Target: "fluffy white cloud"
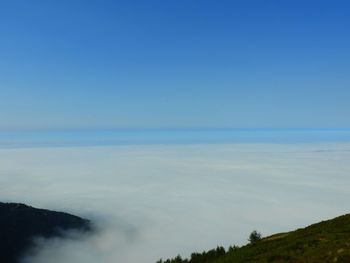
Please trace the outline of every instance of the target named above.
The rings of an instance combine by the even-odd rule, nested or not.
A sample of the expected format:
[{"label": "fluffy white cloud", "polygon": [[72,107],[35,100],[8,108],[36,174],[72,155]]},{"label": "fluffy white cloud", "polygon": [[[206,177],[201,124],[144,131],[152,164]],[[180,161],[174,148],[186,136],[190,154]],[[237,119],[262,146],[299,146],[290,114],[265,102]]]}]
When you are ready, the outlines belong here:
[{"label": "fluffy white cloud", "polygon": [[243,244],[252,230],[257,229],[265,235],[280,231],[286,231],[347,212],[350,195],[350,164],[350,144],[256,144],[232,145],[166,145],[52,148],[0,149],[0,200],[24,202],[30,205],[69,212],[92,219],[100,228],[99,233],[76,240],[63,240],[39,241],[41,248],[37,255],[26,258],[26,262],[36,263],[47,262],[116,262],[135,263],[154,262],[161,257],[171,257],[179,253],[186,256],[193,251],[200,251],[220,245]]}]

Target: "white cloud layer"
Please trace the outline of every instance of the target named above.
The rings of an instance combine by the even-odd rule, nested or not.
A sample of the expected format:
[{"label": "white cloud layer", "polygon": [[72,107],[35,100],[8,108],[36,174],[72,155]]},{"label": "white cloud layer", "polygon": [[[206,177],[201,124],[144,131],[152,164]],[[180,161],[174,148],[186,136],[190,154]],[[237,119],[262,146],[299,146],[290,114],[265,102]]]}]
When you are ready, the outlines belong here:
[{"label": "white cloud layer", "polygon": [[350,186],[350,144],[242,144],[226,145],[165,145],[52,148],[0,149],[0,201],[23,202],[34,206],[69,212],[94,220],[100,229],[96,234],[75,240],[62,240],[38,241],[41,245],[37,254],[24,258],[27,263],[99,262],[106,263],[151,263],[162,257],[173,257],[179,253],[187,257],[190,252],[213,248],[218,245],[244,244],[251,230],[256,229],[266,235],[281,231],[286,231],[328,218],[349,212]]}]

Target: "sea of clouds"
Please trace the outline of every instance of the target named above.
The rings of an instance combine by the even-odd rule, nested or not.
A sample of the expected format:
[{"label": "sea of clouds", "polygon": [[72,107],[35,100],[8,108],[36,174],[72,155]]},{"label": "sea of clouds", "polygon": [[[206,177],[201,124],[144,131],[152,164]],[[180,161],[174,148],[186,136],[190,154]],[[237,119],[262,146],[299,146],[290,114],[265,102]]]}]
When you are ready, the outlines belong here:
[{"label": "sea of clouds", "polygon": [[191,252],[205,250],[218,246],[241,245],[245,243],[250,232],[255,229],[267,235],[277,232],[290,230],[349,212],[350,188],[350,143],[332,143],[324,144],[310,143],[306,144],[247,144],[108,146],[87,147],[5,148],[0,149],[0,200],[26,203],[33,206],[72,213],[92,220],[98,229],[94,233],[66,239],[36,240],[38,248],[22,258],[25,263],[101,262],[106,263],[152,263],[161,258],[175,257],[178,253],[187,257]]}]

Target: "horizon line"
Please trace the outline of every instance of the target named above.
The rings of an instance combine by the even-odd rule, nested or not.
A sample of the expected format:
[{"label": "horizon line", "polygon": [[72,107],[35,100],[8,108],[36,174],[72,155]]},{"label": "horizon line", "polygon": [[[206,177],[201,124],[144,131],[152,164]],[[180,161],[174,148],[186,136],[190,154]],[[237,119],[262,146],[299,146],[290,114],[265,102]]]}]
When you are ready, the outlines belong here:
[{"label": "horizon line", "polygon": [[139,132],[174,131],[350,131],[350,127],[333,127],[335,128],[323,127],[310,128],[308,127],[82,127],[80,128],[76,127],[54,128],[44,128],[36,127],[34,128],[0,128],[0,132],[37,132],[129,132]]}]

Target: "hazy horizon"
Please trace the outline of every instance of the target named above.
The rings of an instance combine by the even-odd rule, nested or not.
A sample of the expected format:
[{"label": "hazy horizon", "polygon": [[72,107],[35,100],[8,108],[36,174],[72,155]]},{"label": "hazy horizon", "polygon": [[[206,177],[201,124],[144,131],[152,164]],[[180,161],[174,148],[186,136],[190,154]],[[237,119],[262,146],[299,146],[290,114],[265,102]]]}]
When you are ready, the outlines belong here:
[{"label": "hazy horizon", "polygon": [[341,143],[350,141],[350,129],[221,129],[122,129],[112,130],[108,129],[104,130],[99,129],[59,130],[4,131],[0,131],[0,148],[44,147],[92,146],[125,145],[184,144],[235,144],[246,143],[250,144],[255,143],[291,144],[336,142]]}]

